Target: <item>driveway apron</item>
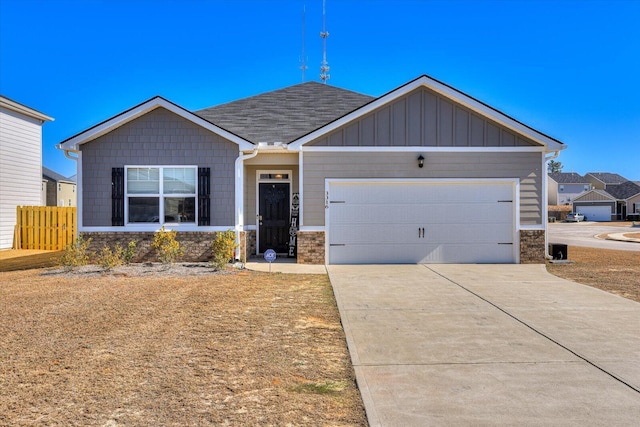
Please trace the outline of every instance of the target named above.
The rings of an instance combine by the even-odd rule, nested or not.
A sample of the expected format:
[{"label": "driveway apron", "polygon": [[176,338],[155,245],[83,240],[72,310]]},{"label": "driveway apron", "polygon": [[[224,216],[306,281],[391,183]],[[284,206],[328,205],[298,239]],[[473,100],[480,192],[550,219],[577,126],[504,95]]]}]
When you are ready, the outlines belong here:
[{"label": "driveway apron", "polygon": [[637,426],[640,419],[640,304],[596,289],[558,278],[547,273],[544,265],[449,265],[334,265],[328,266],[357,380],[371,426],[484,425],[539,425],[572,426],[598,425]]}]

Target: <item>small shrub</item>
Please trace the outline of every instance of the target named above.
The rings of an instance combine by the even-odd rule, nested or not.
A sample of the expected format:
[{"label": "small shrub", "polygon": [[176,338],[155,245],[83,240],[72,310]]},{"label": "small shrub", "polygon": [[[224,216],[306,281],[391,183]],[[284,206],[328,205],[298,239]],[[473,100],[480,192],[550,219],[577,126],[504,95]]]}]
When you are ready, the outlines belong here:
[{"label": "small shrub", "polygon": [[213,256],[212,265],[219,270],[223,270],[229,262],[234,259],[234,252],[237,247],[236,240],[236,233],[232,230],[228,230],[223,232],[217,232],[212,243],[212,250]]},{"label": "small shrub", "polygon": [[177,232],[174,229],[173,231],[165,230],[164,226],[154,235],[154,239],[152,246],[157,252],[162,263],[166,265],[171,265],[180,258],[182,257],[183,251],[179,243],[176,239]]},{"label": "small shrub", "polygon": [[133,241],[130,241],[125,249],[123,249],[123,260],[126,265],[129,265],[133,260],[135,256],[136,252],[136,246],[137,244],[135,240],[131,240]]},{"label": "small shrub", "polygon": [[88,247],[92,239],[90,238],[85,240],[83,236],[80,234],[73,243],[66,247],[63,254],[60,259],[60,263],[64,268],[65,270],[70,271],[77,267],[83,266],[89,264],[90,255]]},{"label": "small shrub", "polygon": [[122,265],[124,263],[124,259],[123,250],[122,246],[118,242],[113,250],[108,246],[104,246],[97,256],[96,262],[106,271],[110,271],[115,267]]}]

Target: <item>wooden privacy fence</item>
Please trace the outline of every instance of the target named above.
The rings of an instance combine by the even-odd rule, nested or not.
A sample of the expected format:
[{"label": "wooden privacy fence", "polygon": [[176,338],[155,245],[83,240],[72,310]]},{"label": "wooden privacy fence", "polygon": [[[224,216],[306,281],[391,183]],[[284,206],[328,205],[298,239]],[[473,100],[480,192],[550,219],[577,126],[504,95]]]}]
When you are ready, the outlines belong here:
[{"label": "wooden privacy fence", "polygon": [[17,206],[17,219],[14,238],[14,249],[63,250],[68,245],[73,243],[76,233],[76,227],[77,211],[75,207],[29,206]]}]

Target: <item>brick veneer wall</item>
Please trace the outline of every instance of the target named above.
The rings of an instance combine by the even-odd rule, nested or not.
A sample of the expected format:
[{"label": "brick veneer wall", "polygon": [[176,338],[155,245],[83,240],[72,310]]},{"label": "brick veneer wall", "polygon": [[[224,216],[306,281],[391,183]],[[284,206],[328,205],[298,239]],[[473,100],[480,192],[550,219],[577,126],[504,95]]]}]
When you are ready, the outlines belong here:
[{"label": "brick veneer wall", "polygon": [[545,230],[520,230],[520,263],[524,264],[541,263],[545,262]]},{"label": "brick veneer wall", "polygon": [[248,230],[244,233],[246,233],[246,246],[247,250],[246,254],[248,260],[250,258],[256,256],[257,245],[256,240],[256,230]]},{"label": "brick veneer wall", "polygon": [[[155,262],[159,261],[156,251],[152,247],[154,236],[154,232],[86,232],[82,234],[85,239],[92,238],[91,242],[89,246],[89,251],[98,253],[105,246],[110,246],[112,249],[118,242],[124,249],[132,239],[136,241],[136,255],[133,262]],[[210,261],[212,257],[211,245],[215,236],[215,232],[178,232],[176,238],[184,252],[184,256],[179,261],[195,262]]]},{"label": "brick veneer wall", "polygon": [[304,264],[318,264],[325,265],[325,232],[298,231],[297,236],[297,263]]}]

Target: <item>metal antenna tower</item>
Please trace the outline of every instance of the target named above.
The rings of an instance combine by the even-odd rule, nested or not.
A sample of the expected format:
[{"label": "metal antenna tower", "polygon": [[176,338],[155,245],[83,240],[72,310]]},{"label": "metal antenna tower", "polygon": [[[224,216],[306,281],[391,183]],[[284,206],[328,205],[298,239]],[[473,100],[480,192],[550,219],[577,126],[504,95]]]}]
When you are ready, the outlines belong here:
[{"label": "metal antenna tower", "polygon": [[325,84],[330,77],[328,73],[330,69],[326,57],[326,40],[329,34],[326,30],[326,15],[325,0],[323,0],[323,28],[321,33],[320,31],[320,36],[323,42],[323,60],[321,64],[320,71],[320,78]]},{"label": "metal antenna tower", "polygon": [[306,6],[303,6],[302,17],[302,55],[300,60],[301,64],[300,68],[302,71],[302,82],[304,83],[306,79],[306,70],[308,67],[306,63],[307,59],[305,49],[305,22]]}]

